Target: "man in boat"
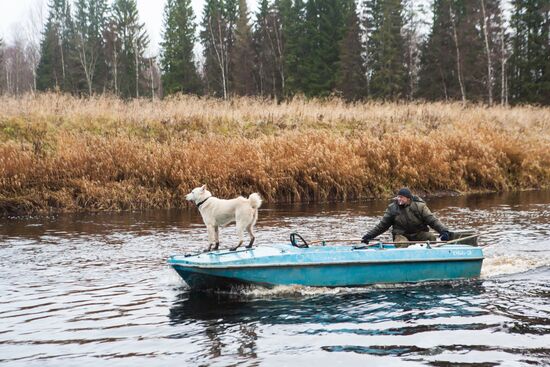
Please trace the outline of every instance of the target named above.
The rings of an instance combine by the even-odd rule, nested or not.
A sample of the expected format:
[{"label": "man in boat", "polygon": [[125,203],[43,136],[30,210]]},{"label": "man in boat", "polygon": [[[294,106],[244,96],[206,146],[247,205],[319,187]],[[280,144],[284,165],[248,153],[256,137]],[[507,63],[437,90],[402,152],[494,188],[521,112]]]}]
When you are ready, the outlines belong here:
[{"label": "man in boat", "polygon": [[375,227],[362,237],[362,242],[366,244],[392,227],[393,242],[424,241],[436,241],[436,236],[429,232],[429,226],[439,233],[441,241],[448,241],[450,236],[448,228],[441,223],[432,213],[424,201],[417,196],[413,195],[408,188],[401,188],[398,192],[396,197],[388,207],[382,219]]}]

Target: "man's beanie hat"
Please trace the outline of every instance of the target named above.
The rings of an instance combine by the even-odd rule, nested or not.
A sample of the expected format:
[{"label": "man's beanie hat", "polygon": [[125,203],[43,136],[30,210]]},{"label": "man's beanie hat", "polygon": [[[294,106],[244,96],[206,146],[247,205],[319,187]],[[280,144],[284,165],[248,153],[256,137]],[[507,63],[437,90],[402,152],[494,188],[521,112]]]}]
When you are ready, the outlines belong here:
[{"label": "man's beanie hat", "polygon": [[396,195],[400,195],[406,197],[410,199],[413,197],[411,191],[407,188],[401,188],[398,192],[399,193]]}]

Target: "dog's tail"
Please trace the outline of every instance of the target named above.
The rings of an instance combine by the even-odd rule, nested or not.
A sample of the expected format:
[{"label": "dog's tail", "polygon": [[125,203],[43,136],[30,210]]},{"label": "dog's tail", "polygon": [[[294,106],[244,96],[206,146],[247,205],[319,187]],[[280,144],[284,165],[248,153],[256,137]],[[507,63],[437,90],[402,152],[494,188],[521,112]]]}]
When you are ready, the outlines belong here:
[{"label": "dog's tail", "polygon": [[262,200],[259,194],[257,193],[252,193],[248,198],[253,209],[256,209],[260,207],[262,203]]}]

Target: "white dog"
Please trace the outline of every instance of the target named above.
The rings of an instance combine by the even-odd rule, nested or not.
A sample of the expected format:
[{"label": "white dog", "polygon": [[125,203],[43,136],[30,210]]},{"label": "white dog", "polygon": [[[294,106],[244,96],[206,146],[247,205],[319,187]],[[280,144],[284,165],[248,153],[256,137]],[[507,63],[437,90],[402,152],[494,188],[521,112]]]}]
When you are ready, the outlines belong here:
[{"label": "white dog", "polygon": [[219,246],[219,226],[225,226],[235,221],[239,240],[238,246],[230,249],[232,252],[242,245],[243,241],[243,233],[245,229],[249,233],[251,238],[247,248],[251,248],[255,239],[253,229],[258,217],[258,209],[261,205],[262,201],[258,193],[252,193],[247,200],[240,196],[234,199],[228,200],[216,198],[206,189],[206,185],[194,189],[186,196],[186,200],[194,202],[199,210],[208,231],[208,239],[209,243],[208,252],[214,245],[214,250],[217,250]]}]

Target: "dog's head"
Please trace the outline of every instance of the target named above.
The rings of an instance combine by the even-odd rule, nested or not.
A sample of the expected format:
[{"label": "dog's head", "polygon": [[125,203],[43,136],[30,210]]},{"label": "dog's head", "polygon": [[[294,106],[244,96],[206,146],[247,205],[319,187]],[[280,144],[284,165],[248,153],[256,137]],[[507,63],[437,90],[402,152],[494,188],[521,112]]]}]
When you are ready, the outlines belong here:
[{"label": "dog's head", "polygon": [[211,193],[207,190],[206,185],[203,185],[203,186],[195,188],[189,193],[186,196],[186,200],[191,201],[195,203],[198,203],[202,201],[211,196]]}]

